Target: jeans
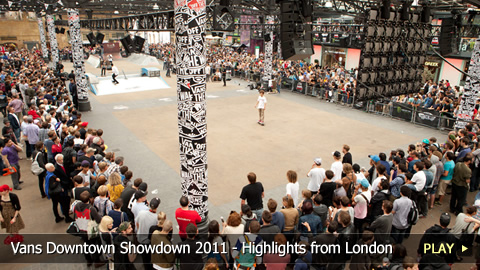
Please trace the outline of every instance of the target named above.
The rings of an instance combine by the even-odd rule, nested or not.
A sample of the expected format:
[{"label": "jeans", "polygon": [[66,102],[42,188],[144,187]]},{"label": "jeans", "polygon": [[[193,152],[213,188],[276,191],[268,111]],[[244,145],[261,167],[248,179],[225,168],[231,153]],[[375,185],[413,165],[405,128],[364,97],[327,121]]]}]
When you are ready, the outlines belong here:
[{"label": "jeans", "polygon": [[257,218],[257,221],[261,223],[262,217],[262,215],[264,210],[262,207],[261,209],[253,210],[251,211],[256,214]]},{"label": "jeans", "polygon": [[466,203],[466,199],[468,190],[467,187],[459,186],[455,184],[452,183],[452,191],[450,203],[450,211],[453,212],[458,215],[459,213],[463,213],[463,207]]},{"label": "jeans", "polygon": [[112,79],[114,83],[119,83],[116,79],[117,75],[116,74],[112,74]]},{"label": "jeans", "polygon": [[407,229],[397,229],[396,227],[392,226],[391,233],[391,237],[394,239],[395,243],[400,244],[403,242],[404,237],[406,230]]},{"label": "jeans", "polygon": [[44,189],[44,184],[46,173],[46,171],[42,172],[39,176],[38,174],[38,180],[40,192],[42,197],[46,196]]},{"label": "jeans", "polygon": [[69,217],[70,199],[69,197],[64,194],[56,194],[58,195],[51,196],[52,203],[52,207],[55,218],[60,218],[60,216],[58,210],[58,206],[60,203],[61,209],[61,211],[65,217],[65,218]]},{"label": "jeans", "polygon": [[33,152],[35,148],[35,144],[31,144],[27,141],[25,142],[26,146],[26,157],[29,158],[31,157]]},{"label": "jeans", "polygon": [[20,139],[21,129],[19,128],[17,129],[13,129],[13,131],[15,135],[17,142],[18,143],[20,143]]},{"label": "jeans", "polygon": [[480,180],[480,168],[474,168],[472,171],[472,175],[470,185],[470,191],[472,192],[477,191],[479,186]]},{"label": "jeans", "polygon": [[17,172],[12,174],[11,173],[11,177],[12,183],[15,189],[20,187],[20,176],[21,178],[20,167],[18,163],[16,164],[11,164],[12,167],[16,169]]}]

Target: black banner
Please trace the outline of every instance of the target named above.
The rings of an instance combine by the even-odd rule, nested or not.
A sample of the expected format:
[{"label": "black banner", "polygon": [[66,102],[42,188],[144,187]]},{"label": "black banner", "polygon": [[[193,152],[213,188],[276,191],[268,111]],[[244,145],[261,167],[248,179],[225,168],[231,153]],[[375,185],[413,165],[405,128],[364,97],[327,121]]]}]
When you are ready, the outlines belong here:
[{"label": "black banner", "polygon": [[422,108],[418,107],[416,111],[415,112],[415,122],[424,125],[431,127],[436,128],[439,126],[440,118],[440,113],[434,110],[429,110]]},{"label": "black banner", "polygon": [[401,103],[398,103],[394,102],[393,105],[392,116],[396,118],[402,119],[406,121],[411,121],[413,108],[409,105]]}]

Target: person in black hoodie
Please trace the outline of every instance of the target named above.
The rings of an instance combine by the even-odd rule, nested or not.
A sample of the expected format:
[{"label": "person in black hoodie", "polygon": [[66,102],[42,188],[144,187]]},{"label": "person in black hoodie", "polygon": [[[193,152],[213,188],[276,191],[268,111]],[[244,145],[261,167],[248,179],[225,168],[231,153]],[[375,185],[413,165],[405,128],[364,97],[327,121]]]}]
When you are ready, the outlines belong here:
[{"label": "person in black hoodie", "polygon": [[184,251],[185,250],[190,250],[190,253],[180,254],[176,254],[180,261],[180,270],[199,270],[203,269],[203,262],[202,253],[196,252],[194,251],[198,250],[198,246],[201,245],[200,239],[196,239],[197,233],[198,235],[198,230],[195,224],[189,223],[186,228],[187,238],[185,241],[183,241],[178,245],[185,246],[189,246],[189,249],[185,247]]},{"label": "person in black hoodie", "polygon": [[370,202],[371,208],[370,215],[369,217],[370,221],[374,221],[376,219],[380,216],[384,214],[383,207],[382,209],[383,201],[385,200],[389,200],[390,195],[389,190],[389,186],[390,188],[389,182],[387,179],[383,179],[379,185],[379,190],[372,198]]},{"label": "person in black hoodie", "polygon": [[333,258],[335,268],[331,269],[344,269],[344,266],[347,260],[351,258],[351,254],[346,254],[345,246],[347,242],[350,250],[354,247],[352,246],[357,243],[357,237],[355,232],[355,228],[352,222],[351,223],[351,218],[349,213],[344,211],[340,211],[338,218],[338,222],[339,226],[337,230],[338,237],[338,241],[340,245],[341,249],[341,254],[339,254]]},{"label": "person in black hoodie", "polygon": [[450,224],[451,216],[447,213],[443,213],[440,217],[440,225],[435,224],[435,225],[426,230],[420,242],[417,252],[422,256],[433,253],[432,249],[426,252],[424,245],[427,244],[431,244],[435,247],[439,247],[443,244],[453,245],[451,250],[446,249],[446,252],[442,252],[437,255],[441,257],[449,264],[453,264],[456,259],[457,247],[456,243],[457,241],[454,235],[450,233],[450,229],[446,227]]},{"label": "person in black hoodie", "polygon": [[123,251],[122,247],[122,243],[130,242],[128,236],[132,235],[133,229],[129,220],[121,223],[118,227],[117,231],[118,235],[115,237],[113,242],[115,246],[115,252],[114,257],[115,269],[124,270],[135,270],[136,268],[133,263],[136,259],[136,255],[134,252],[133,254],[122,252]]}]

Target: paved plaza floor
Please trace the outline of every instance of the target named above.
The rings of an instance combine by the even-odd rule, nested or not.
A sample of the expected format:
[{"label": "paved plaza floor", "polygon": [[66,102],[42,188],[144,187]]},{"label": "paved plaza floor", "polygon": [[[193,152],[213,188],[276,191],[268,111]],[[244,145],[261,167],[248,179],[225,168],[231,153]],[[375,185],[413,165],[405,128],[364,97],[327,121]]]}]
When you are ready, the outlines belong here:
[{"label": "paved plaza floor", "polygon": [[[247,88],[247,82],[234,78],[225,88],[221,82],[209,82],[207,86],[207,114],[208,132],[207,139],[210,219],[220,220],[220,216],[227,217],[231,210],[240,211],[240,194],[242,187],[248,183],[246,176],[251,171],[257,173],[257,178],[265,187],[265,206],[267,198],[275,198],[279,203],[285,194],[286,170],[294,170],[299,174],[300,190],[305,189],[308,182],[306,175],[315,157],[323,158],[323,167],[329,169],[332,162],[332,151],[341,150],[343,143],[350,146],[354,162],[368,168],[368,155],[400,148],[406,149],[408,145],[435,136],[442,143],[446,138],[445,132],[367,113],[284,90],[281,94],[267,95],[268,100],[264,126],[257,125],[258,113],[254,107],[258,93]],[[89,127],[103,129],[108,150],[125,157],[125,163],[134,174],[133,178],[142,177],[148,184],[148,198],[157,197],[161,199],[159,210],[166,213],[168,219],[174,220],[174,211],[179,205],[178,200],[181,196],[179,171],[180,167],[177,121],[176,82],[175,76],[167,78],[163,69],[161,74],[168,87],[160,89],[116,94],[114,90],[109,90],[110,94],[97,96],[90,94],[92,111],[82,113],[82,119],[89,122]],[[50,201],[41,199],[36,178],[29,172],[30,162],[22,159],[23,190],[16,192],[19,196],[22,206],[21,214],[27,227],[21,233],[64,233],[67,227],[65,223],[55,224]],[[413,233],[422,233],[429,227],[438,222],[440,214],[448,210],[446,203],[431,210],[426,219],[421,219],[413,229]],[[142,67],[123,59],[117,59],[114,64],[128,76],[138,75]],[[14,268],[37,269],[44,267],[52,270],[50,265],[21,265]],[[100,70],[86,64],[87,72],[100,76]],[[0,177],[0,184],[11,184],[10,177]],[[71,63],[65,62],[66,71],[71,70]],[[473,194],[469,193],[468,203],[472,203]],[[454,267],[458,269],[466,269],[464,264]],[[415,256],[415,250],[409,251],[409,256]],[[155,67],[162,69],[162,64]],[[120,84],[124,83],[120,77]]]}]

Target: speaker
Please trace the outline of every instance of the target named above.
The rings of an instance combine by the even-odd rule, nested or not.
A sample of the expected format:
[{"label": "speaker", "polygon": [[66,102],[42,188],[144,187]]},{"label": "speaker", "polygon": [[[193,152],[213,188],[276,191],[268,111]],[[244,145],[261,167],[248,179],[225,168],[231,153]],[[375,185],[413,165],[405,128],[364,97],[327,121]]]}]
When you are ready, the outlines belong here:
[{"label": "speaker", "polygon": [[98,32],[96,36],[96,40],[98,44],[102,44],[104,39],[105,35],[99,32]]},{"label": "speaker", "polygon": [[302,12],[301,12],[304,17],[312,17],[313,9],[313,5],[312,0],[301,0],[300,6],[301,5]]},{"label": "speaker", "polygon": [[137,52],[141,52],[143,50],[143,46],[145,42],[145,39],[139,36],[135,36],[135,51]]},{"label": "speaker", "polygon": [[92,33],[94,32],[91,32],[86,35],[87,37],[87,38],[92,46],[96,45],[96,38],[94,34]]},{"label": "speaker", "polygon": [[430,23],[431,21],[431,8],[427,6],[424,6],[422,11],[421,14],[421,22],[426,23]]},{"label": "speaker", "polygon": [[453,52],[453,48],[452,43],[454,36],[455,27],[454,26],[455,21],[454,21],[453,17],[451,18],[444,18],[442,19],[441,30],[439,40],[440,53],[443,55],[449,54]]},{"label": "speaker", "polygon": [[390,19],[390,10],[391,0],[384,0],[382,1],[381,14],[381,18],[386,20]]},{"label": "speaker", "polygon": [[66,32],[65,28],[61,27],[63,28],[60,28],[59,33],[61,34],[65,34],[65,30]]},{"label": "speaker", "polygon": [[270,42],[271,41],[271,37],[270,34],[265,34],[264,37],[265,42]]},{"label": "speaker", "polygon": [[60,30],[57,26],[55,29],[55,33],[58,34],[60,33]]},{"label": "speaker", "polygon": [[133,41],[129,35],[120,40],[125,50],[128,54],[135,52],[135,45]]},{"label": "speaker", "polygon": [[293,40],[286,42],[282,42],[281,47],[282,45],[282,56],[284,60],[302,60],[309,57],[314,54],[313,53],[313,46],[311,41],[303,40]]}]

